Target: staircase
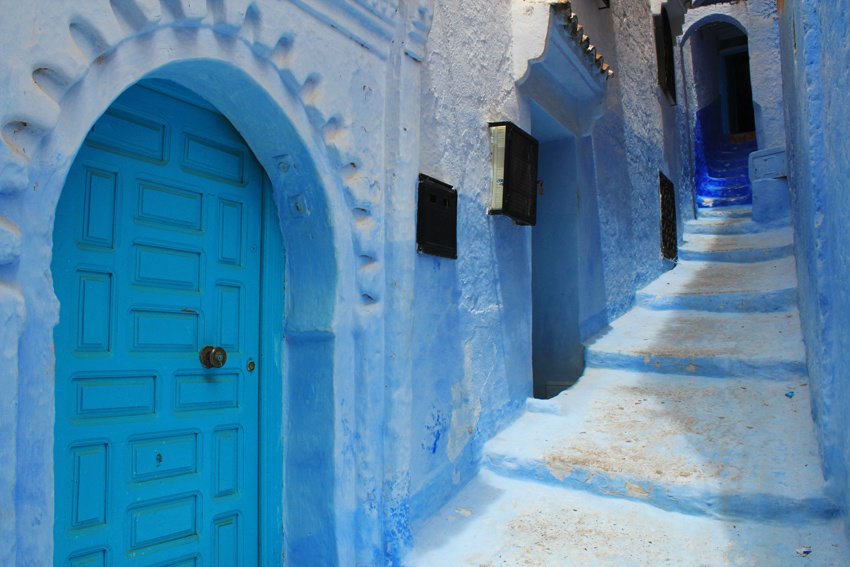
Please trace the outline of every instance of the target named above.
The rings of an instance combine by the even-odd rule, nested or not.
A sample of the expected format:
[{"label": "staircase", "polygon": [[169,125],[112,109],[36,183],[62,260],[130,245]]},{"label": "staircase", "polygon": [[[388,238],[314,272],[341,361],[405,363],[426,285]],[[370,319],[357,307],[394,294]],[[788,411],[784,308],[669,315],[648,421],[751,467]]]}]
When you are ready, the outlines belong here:
[{"label": "staircase", "polygon": [[480,474],[415,534],[416,546],[403,563],[412,566],[708,566],[731,565],[774,566],[837,566],[850,564],[850,548],[844,538],[839,509],[826,492],[811,415],[803,345],[796,303],[796,281],[790,227],[761,231],[744,206],[704,211],[702,217],[687,224],[678,266],[639,292],[634,307],[587,347],[585,373],[575,386],[550,400],[529,400],[525,414],[486,445]]},{"label": "staircase", "polygon": [[748,162],[748,155],[757,149],[755,141],[745,141],[740,143],[727,143],[711,150],[705,149],[705,164],[698,164],[696,179],[697,206],[708,208],[752,204],[752,187],[749,179]]}]

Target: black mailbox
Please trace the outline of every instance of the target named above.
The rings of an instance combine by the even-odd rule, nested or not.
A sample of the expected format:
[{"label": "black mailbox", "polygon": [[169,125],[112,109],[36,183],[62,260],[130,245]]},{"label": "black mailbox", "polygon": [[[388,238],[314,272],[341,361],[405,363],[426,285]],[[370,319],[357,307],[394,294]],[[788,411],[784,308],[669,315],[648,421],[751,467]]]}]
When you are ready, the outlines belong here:
[{"label": "black mailbox", "polygon": [[491,201],[488,214],[499,214],[509,216],[518,225],[534,225],[536,221],[537,178],[538,144],[537,140],[510,122],[490,123],[492,174]]},{"label": "black mailbox", "polygon": [[453,259],[457,259],[457,192],[449,185],[420,173],[418,187],[417,229],[416,231],[417,250],[422,253]]}]

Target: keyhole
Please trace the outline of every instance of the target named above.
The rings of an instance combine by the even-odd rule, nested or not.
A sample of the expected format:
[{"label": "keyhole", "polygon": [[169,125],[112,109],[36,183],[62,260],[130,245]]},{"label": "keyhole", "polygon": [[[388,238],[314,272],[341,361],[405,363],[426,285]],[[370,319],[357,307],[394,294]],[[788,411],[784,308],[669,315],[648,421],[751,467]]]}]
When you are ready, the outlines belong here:
[{"label": "keyhole", "polygon": [[163,457],[161,453],[157,452],[156,451],[155,456],[156,465],[158,468],[161,464],[163,460]]}]

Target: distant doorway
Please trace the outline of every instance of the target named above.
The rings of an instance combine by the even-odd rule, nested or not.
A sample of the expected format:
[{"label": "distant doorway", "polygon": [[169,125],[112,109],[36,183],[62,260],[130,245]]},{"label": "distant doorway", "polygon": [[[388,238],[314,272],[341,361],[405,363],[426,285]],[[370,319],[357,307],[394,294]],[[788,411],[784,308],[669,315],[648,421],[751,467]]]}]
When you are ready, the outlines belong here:
[{"label": "distant doorway", "polygon": [[723,62],[725,82],[725,94],[727,114],[726,126],[731,142],[738,142],[755,138],[755,118],[752,100],[752,90],[749,63],[749,54],[745,47],[745,50],[723,55]]},{"label": "distant doorway", "polygon": [[752,203],[752,191],[748,173],[748,155],[757,149],[756,118],[751,79],[748,37],[745,29],[728,17],[717,20],[709,19],[702,25],[695,25],[684,34],[683,55],[690,54],[690,69],[686,71],[686,80],[692,81],[694,88],[685,90],[693,95],[688,104],[694,141],[693,156],[695,199],[698,209],[729,206],[744,206]]}]

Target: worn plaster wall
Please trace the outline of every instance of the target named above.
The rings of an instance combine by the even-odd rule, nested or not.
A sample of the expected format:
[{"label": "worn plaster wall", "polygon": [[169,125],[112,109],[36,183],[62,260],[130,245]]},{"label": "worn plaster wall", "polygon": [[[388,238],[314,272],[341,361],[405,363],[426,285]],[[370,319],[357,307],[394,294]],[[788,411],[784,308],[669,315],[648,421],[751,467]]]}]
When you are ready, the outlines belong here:
[{"label": "worn plaster wall", "polygon": [[845,212],[849,204],[844,181],[850,173],[850,147],[847,141],[846,125],[850,117],[846,102],[850,79],[843,71],[850,58],[846,20],[838,16],[846,11],[844,4],[836,0],[815,3],[786,0],[781,17],[781,54],[788,137],[788,152],[801,320],[807,352],[813,407],[828,486],[846,511],[850,506],[850,355],[850,296],[848,292],[850,247]]},{"label": "worn plaster wall", "polygon": [[458,192],[458,259],[454,261],[421,255],[416,258],[413,346],[413,402],[410,439],[411,520],[424,519],[476,472],[481,445],[514,416],[531,392],[531,274],[530,238],[533,228],[517,226],[507,218],[487,215],[491,173],[488,122],[508,119],[528,129],[528,119],[522,115],[511,75],[510,0],[458,2],[447,0],[436,3],[422,79],[421,171],[452,185]]}]

